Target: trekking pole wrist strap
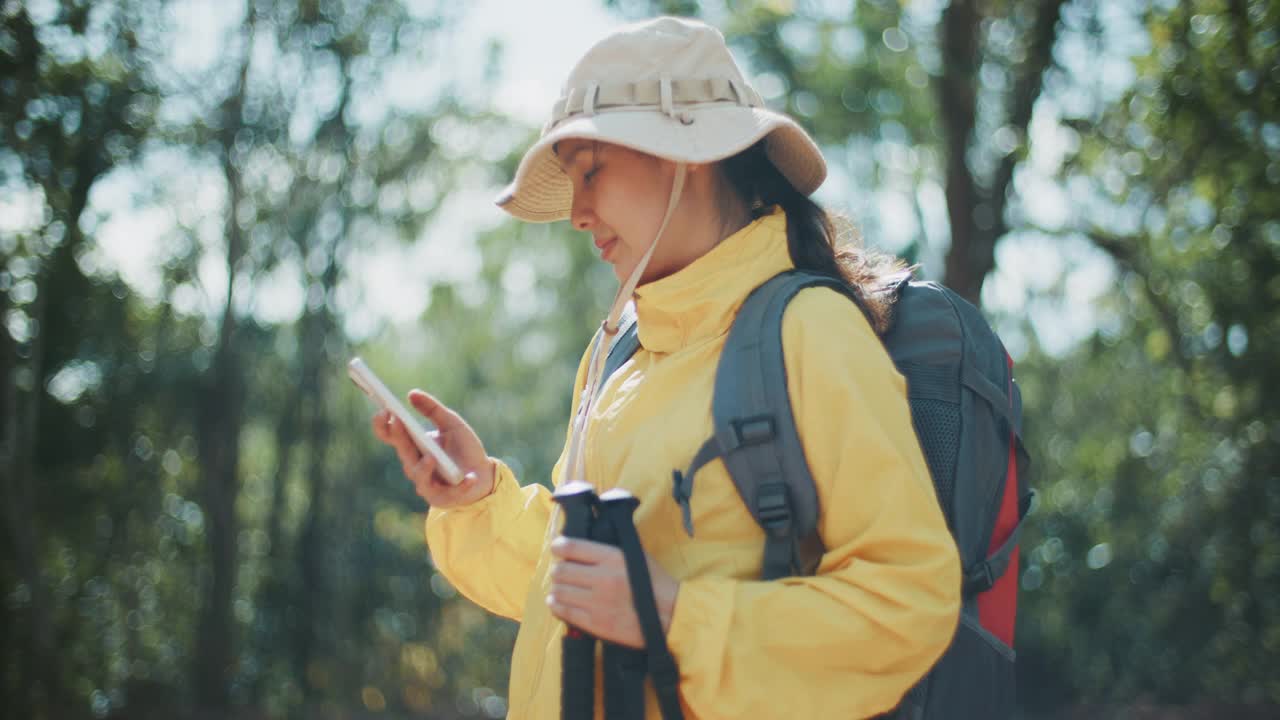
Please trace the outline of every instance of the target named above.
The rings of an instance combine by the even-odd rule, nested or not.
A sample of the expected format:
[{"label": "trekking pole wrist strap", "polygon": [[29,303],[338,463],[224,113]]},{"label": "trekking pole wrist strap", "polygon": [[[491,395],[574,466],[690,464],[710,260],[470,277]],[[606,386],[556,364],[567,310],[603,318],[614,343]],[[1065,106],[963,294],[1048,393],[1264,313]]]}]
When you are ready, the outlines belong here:
[{"label": "trekking pole wrist strap", "polygon": [[624,523],[615,528],[624,557],[633,600],[648,655],[649,670],[664,720],[684,720],[678,692],[679,674],[677,664],[668,647],[658,611],[645,555],[634,525]]}]

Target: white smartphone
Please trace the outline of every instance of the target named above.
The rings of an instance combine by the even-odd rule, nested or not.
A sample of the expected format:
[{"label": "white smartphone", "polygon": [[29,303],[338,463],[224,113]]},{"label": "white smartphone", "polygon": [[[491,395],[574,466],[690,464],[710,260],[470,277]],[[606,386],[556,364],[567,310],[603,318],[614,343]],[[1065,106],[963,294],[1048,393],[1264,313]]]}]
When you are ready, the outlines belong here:
[{"label": "white smartphone", "polygon": [[462,481],[462,475],[456,464],[432,438],[417,420],[360,357],[355,357],[347,364],[347,372],[354,383],[379,406],[388,411],[403,423],[414,443],[422,453],[431,455],[437,462],[438,471],[450,484],[457,485]]}]

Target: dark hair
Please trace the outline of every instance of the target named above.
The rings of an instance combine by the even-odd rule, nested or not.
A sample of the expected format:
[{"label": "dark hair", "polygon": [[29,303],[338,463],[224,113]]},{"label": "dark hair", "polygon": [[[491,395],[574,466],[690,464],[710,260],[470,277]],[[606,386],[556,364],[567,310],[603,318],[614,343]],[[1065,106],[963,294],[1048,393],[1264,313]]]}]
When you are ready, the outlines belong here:
[{"label": "dark hair", "polygon": [[748,207],[753,219],[769,214],[775,206],[786,212],[788,247],[792,261],[797,268],[841,279],[854,290],[876,331],[883,332],[890,322],[893,295],[882,291],[895,279],[910,271],[904,262],[890,255],[853,244],[838,245],[836,223],[827,211],[793,186],[769,159],[766,150],[766,139],[720,162],[720,170],[729,187]]}]

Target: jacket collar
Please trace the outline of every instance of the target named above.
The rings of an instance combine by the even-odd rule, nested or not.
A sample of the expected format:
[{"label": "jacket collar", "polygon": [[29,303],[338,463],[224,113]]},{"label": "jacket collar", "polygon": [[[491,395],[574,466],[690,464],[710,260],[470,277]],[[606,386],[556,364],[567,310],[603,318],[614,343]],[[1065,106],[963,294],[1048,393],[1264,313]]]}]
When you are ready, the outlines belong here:
[{"label": "jacket collar", "polygon": [[639,341],[650,352],[671,353],[704,340],[726,334],[739,308],[749,293],[774,275],[794,267],[787,246],[785,215],[780,210],[752,222],[676,273],[638,288],[635,294]]}]

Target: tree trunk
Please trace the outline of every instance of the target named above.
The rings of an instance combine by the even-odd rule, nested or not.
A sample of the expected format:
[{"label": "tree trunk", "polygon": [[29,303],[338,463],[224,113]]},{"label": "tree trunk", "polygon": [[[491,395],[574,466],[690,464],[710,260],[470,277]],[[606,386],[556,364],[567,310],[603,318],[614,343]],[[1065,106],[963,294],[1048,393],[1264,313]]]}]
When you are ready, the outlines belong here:
[{"label": "tree trunk", "polygon": [[322,307],[315,313],[304,316],[301,393],[304,398],[307,458],[305,469],[309,501],[307,514],[298,540],[297,559],[301,582],[298,597],[299,618],[294,639],[295,668],[305,682],[307,668],[323,652],[334,633],[332,599],[327,587],[325,568],[327,537],[325,530],[330,488],[326,449],[330,446],[331,426],[326,410],[325,379],[331,364],[326,360],[325,341],[330,324],[327,309]]},{"label": "tree trunk", "polygon": [[[952,244],[946,257],[944,283],[975,305],[980,305],[983,281],[995,266],[994,249],[997,241],[1009,230],[1004,216],[1014,169],[1021,155],[1016,150],[1002,157],[992,178],[977,179],[967,161],[976,123],[978,74],[982,61],[980,45],[982,18],[974,0],[954,0],[944,12],[939,29],[944,72],[938,83],[946,154],[946,197]],[[1005,110],[1007,125],[1025,142],[1034,105],[1042,90],[1044,72],[1050,67],[1063,0],[1043,0],[1039,6],[1024,62],[1015,69],[1014,87]]]},{"label": "tree trunk", "polygon": [[[302,318],[301,393],[307,413],[304,420],[308,452],[306,472],[310,502],[298,544],[298,563],[302,581],[299,599],[301,621],[295,637],[295,666],[303,674],[318,652],[331,649],[332,640],[342,632],[343,613],[338,611],[339,593],[329,593],[325,564],[328,543],[333,539],[325,531],[327,521],[326,508],[332,505],[328,456],[332,428],[325,389],[334,370],[328,351],[330,337],[342,338],[328,301],[339,280],[338,256],[347,231],[347,217],[343,212],[340,226],[326,250],[327,261],[318,281],[323,300],[314,311],[308,310]],[[328,142],[343,148],[352,131],[345,124],[345,111],[350,98],[350,79],[345,58],[340,58],[340,76],[346,78],[336,111],[316,132],[317,143]],[[344,171],[338,176],[330,197],[345,196],[348,174]],[[345,507],[341,500],[335,506]]]},{"label": "tree trunk", "polygon": [[943,13],[939,30],[944,72],[938,82],[946,155],[945,187],[951,242],[946,260],[944,282],[963,297],[977,304],[979,300],[982,277],[976,276],[972,250],[977,242],[978,229],[973,218],[979,199],[978,187],[967,165],[967,153],[976,122],[977,104],[977,81],[980,64],[980,33],[981,17],[976,6],[976,0],[953,0]]},{"label": "tree trunk", "polygon": [[[6,329],[0,328],[0,488],[4,498],[4,564],[0,569],[4,592],[10,593],[25,579],[18,558],[21,545],[18,518],[22,513],[22,485],[19,481],[18,390],[16,384],[16,345]],[[11,662],[10,657],[34,657],[24,635],[17,632],[22,623],[14,621],[14,613],[5,613],[0,621],[3,625],[4,662],[0,664],[0,693],[7,699],[7,714],[16,717],[31,716],[26,689],[31,686],[26,677],[28,667],[25,663]],[[0,293],[0,318],[5,317],[9,306],[8,293]]]},{"label": "tree trunk", "polygon": [[227,265],[229,276],[219,338],[212,365],[205,380],[197,427],[200,486],[204,508],[209,567],[208,590],[200,616],[197,641],[195,686],[198,700],[206,708],[218,710],[227,708],[233,652],[231,604],[238,550],[235,502],[239,489],[239,437],[242,420],[242,371],[237,351],[233,347],[237,322],[233,307],[234,271],[243,248],[239,230],[234,227],[235,209],[239,195],[238,182],[228,171],[228,180],[233,186],[229,216]]},{"label": "tree trunk", "polygon": [[207,591],[200,614],[195,659],[196,674],[194,684],[198,701],[203,708],[222,711],[229,706],[229,689],[233,658],[233,627],[231,609],[237,553],[237,522],[235,514],[235,501],[239,488],[238,465],[241,416],[241,379],[238,358],[231,345],[236,323],[228,299],[228,307],[224,314],[221,338],[212,369],[204,387],[204,396],[199,413],[197,446],[200,464],[199,477],[204,508],[209,567]]},{"label": "tree trunk", "polygon": [[222,711],[230,706],[229,694],[235,654],[232,600],[238,555],[238,521],[234,510],[239,490],[240,429],[243,423],[244,373],[236,346],[237,326],[234,292],[236,277],[245,249],[245,239],[236,219],[243,195],[242,179],[232,153],[236,134],[243,126],[242,113],[249,62],[247,55],[242,62],[237,89],[223,107],[223,124],[219,135],[222,167],[228,190],[225,230],[227,282],[218,340],[210,370],[206,373],[197,423],[197,441],[201,495],[205,516],[205,529],[209,559],[207,588],[198,623],[193,684],[199,704],[210,711]]},{"label": "tree trunk", "polygon": [[[272,483],[271,498],[267,518],[268,567],[264,578],[258,590],[255,605],[261,620],[257,625],[261,628],[254,636],[255,654],[260,658],[266,658],[279,653],[282,639],[287,638],[289,625],[294,619],[288,609],[289,590],[294,578],[290,554],[285,551],[283,528],[288,480],[293,470],[293,458],[300,434],[299,428],[300,420],[299,407],[303,399],[296,385],[288,394],[283,415],[276,429],[276,450],[277,464]],[[263,663],[250,687],[250,703],[258,704],[271,674],[270,663]],[[299,683],[304,679],[302,675],[298,675]]]},{"label": "tree trunk", "polygon": [[28,658],[24,690],[28,696],[28,709],[32,717],[51,717],[56,704],[64,696],[58,662],[51,595],[41,568],[41,536],[36,520],[36,479],[35,452],[38,440],[42,380],[44,376],[44,324],[50,273],[44,272],[34,307],[33,320],[37,327],[30,342],[26,370],[30,385],[24,388],[13,386],[13,417],[15,421],[12,472],[7,474],[5,507],[18,577],[27,590],[27,603],[24,621],[24,656]]},{"label": "tree trunk", "polygon": [[[26,602],[18,615],[19,673],[17,680],[20,690],[13,709],[25,717],[47,717],[48,703],[59,694],[49,593],[40,569],[40,548],[35,510],[34,446],[36,442],[39,414],[39,379],[42,374],[43,345],[41,329],[37,330],[28,345],[26,368],[21,367],[17,346],[10,341],[7,331],[0,330],[6,346],[6,365],[10,372],[5,383],[4,431],[3,466],[0,483],[4,491],[4,515],[16,578],[19,584],[26,589]],[[33,308],[36,322],[42,319],[48,285],[42,282]],[[16,372],[23,372],[28,379],[21,387],[16,380]]]},{"label": "tree trunk", "polygon": [[[49,332],[48,305],[55,288],[65,288],[81,277],[74,255],[84,240],[78,222],[86,207],[91,186],[106,169],[91,148],[73,146],[67,154],[76,173],[71,187],[66,189],[66,235],[44,260],[38,277],[36,298],[31,309],[34,330],[27,349],[26,387],[19,387],[13,374],[20,365],[19,350],[4,329],[0,331],[6,376],[4,392],[4,425],[0,440],[0,466],[4,471],[0,485],[5,491],[5,519],[18,579],[28,589],[28,609],[22,641],[26,677],[20,679],[27,698],[27,717],[52,717],[60,714],[68,695],[62,679],[58,634],[54,622],[51,595],[40,568],[41,538],[36,519],[36,451],[39,445],[40,412],[46,375],[45,338]],[[46,197],[53,197],[53,188],[45,188]]]}]

